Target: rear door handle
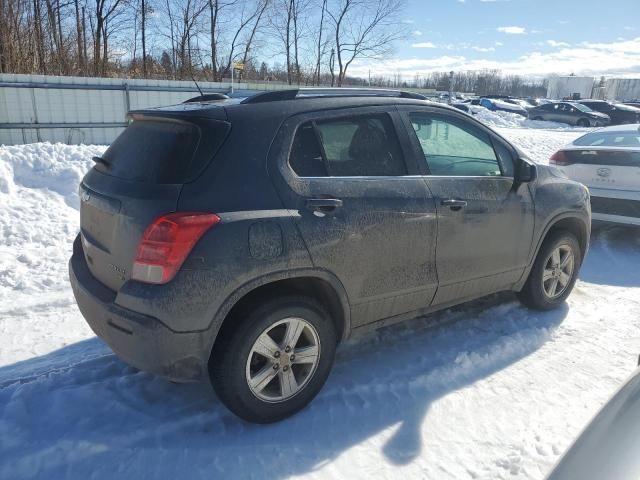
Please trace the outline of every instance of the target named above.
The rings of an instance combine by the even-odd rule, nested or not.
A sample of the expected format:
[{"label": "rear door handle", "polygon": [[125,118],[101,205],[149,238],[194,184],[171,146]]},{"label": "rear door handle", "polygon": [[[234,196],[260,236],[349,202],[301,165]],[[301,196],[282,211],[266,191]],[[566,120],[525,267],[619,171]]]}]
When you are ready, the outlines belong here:
[{"label": "rear door handle", "polygon": [[307,199],[306,204],[309,209],[326,213],[326,212],[330,212],[338,208],[342,207],[343,201],[339,199],[331,198],[315,198],[311,199]]},{"label": "rear door handle", "polygon": [[451,210],[457,211],[467,206],[467,201],[456,199],[444,199],[440,202],[442,206],[446,206],[450,207]]}]

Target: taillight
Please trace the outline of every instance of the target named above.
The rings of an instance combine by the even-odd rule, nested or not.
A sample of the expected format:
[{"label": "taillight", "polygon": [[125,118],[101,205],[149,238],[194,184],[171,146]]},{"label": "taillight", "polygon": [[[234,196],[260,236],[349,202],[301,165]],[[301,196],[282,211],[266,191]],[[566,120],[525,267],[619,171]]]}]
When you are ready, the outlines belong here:
[{"label": "taillight", "polygon": [[185,212],[162,215],[146,228],[138,247],[132,271],[132,279],[147,283],[160,284],[169,282],[175,275],[198,240],[212,227],[221,220],[217,215],[209,213]]},{"label": "taillight", "polygon": [[566,166],[571,164],[572,163],[564,151],[560,150],[555,153],[551,156],[549,161],[550,165],[562,166]]}]

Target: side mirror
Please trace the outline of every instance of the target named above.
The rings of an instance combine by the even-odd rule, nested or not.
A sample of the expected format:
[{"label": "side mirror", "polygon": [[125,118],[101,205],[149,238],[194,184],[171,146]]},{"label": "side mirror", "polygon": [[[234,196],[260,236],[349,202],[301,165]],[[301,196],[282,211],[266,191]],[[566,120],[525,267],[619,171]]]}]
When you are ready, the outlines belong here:
[{"label": "side mirror", "polygon": [[517,164],[515,175],[515,181],[519,183],[526,183],[534,181],[537,177],[537,169],[534,164],[524,160],[520,159]]}]

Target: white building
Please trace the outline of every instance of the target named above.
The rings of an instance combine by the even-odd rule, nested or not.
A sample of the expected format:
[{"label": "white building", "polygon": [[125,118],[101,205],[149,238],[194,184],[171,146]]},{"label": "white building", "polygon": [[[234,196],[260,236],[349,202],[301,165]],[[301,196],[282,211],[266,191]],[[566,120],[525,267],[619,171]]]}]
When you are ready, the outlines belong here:
[{"label": "white building", "polygon": [[627,79],[613,78],[607,80],[605,86],[605,98],[608,100],[628,101],[640,99],[640,78],[632,79]]},{"label": "white building", "polygon": [[547,93],[547,97],[553,99],[576,98],[591,98],[594,85],[594,77],[589,77],[567,76],[565,77],[555,77],[549,78]]}]

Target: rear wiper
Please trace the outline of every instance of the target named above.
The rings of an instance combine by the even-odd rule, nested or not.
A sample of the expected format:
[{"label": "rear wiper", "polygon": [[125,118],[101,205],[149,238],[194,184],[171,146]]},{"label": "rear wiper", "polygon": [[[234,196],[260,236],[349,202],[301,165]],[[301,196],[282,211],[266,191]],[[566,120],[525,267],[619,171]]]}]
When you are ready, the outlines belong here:
[{"label": "rear wiper", "polygon": [[107,160],[102,157],[98,156],[93,156],[92,159],[94,162],[99,163],[106,167],[107,169],[111,168],[111,163]]}]

